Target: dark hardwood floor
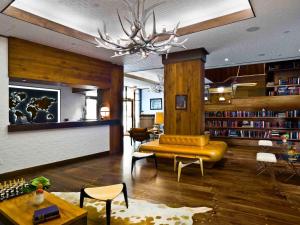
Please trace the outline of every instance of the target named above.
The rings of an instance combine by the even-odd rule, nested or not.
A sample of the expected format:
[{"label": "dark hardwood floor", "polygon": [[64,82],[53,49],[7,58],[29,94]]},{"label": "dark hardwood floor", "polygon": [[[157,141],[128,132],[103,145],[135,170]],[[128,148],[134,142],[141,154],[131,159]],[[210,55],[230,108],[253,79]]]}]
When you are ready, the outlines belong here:
[{"label": "dark hardwood floor", "polygon": [[37,171],[23,176],[28,179],[40,175],[50,178],[53,184],[50,191],[79,191],[83,184],[106,185],[124,181],[128,186],[129,197],[149,200],[154,202],[163,203],[176,207],[183,206],[203,206],[212,207],[213,211],[209,213],[196,215],[194,219],[196,224],[252,224],[260,224],[269,225],[278,224],[282,225],[289,224],[293,225],[300,224],[300,177],[294,177],[288,183],[282,182],[288,175],[284,173],[276,173],[276,180],[272,180],[268,173],[256,176],[255,148],[245,147],[231,147],[224,160],[211,169],[205,169],[205,176],[201,178],[200,171],[197,165],[189,167],[183,169],[181,183],[177,183],[177,177],[173,170],[173,160],[159,160],[158,170],[156,171],[152,161],[138,161],[132,177],[130,173],[131,154],[132,150],[126,139],[125,151],[123,156],[106,156],[59,167]]}]

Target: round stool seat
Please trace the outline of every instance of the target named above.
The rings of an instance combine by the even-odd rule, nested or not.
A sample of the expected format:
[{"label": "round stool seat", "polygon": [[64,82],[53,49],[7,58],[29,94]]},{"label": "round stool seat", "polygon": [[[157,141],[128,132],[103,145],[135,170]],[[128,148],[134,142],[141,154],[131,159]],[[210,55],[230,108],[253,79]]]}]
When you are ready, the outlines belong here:
[{"label": "round stool seat", "polygon": [[276,163],[277,161],[275,154],[271,153],[257,153],[256,158],[257,161],[263,162]]},{"label": "round stool seat", "polygon": [[122,192],[123,188],[123,184],[117,184],[115,185],[106,186],[102,187],[98,187],[86,188],[84,190],[86,194],[95,199],[102,200],[102,201],[111,200],[115,198]]},{"label": "round stool seat", "polygon": [[142,158],[152,156],[155,154],[153,153],[147,153],[139,152],[135,152],[131,155],[134,157],[138,158]]}]

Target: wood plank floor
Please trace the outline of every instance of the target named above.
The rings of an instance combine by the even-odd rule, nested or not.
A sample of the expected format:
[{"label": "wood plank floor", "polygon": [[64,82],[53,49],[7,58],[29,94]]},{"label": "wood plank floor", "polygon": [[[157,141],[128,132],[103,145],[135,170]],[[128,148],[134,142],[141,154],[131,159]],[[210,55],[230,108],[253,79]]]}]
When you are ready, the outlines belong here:
[{"label": "wood plank floor", "polygon": [[181,183],[176,182],[177,175],[173,172],[173,162],[169,160],[159,160],[159,167],[156,172],[152,161],[138,161],[132,177],[130,173],[131,149],[126,143],[125,151],[123,156],[107,156],[72,164],[23,175],[27,179],[40,175],[50,178],[53,184],[50,191],[79,191],[82,184],[106,185],[125,181],[128,186],[129,195],[131,198],[144,199],[159,203],[164,203],[174,207],[185,206],[197,207],[202,206],[212,207],[213,211],[206,214],[194,215],[195,224],[243,224],[247,225],[260,224],[269,225],[278,224],[282,225],[289,224],[293,225],[300,224],[300,177],[294,177],[287,183],[282,182],[288,174],[278,174],[274,182],[268,173],[256,177],[256,166],[255,159],[256,149],[248,147],[231,147],[224,160],[211,169],[205,169],[205,177],[200,177],[200,170],[197,165],[189,167],[183,169]]}]

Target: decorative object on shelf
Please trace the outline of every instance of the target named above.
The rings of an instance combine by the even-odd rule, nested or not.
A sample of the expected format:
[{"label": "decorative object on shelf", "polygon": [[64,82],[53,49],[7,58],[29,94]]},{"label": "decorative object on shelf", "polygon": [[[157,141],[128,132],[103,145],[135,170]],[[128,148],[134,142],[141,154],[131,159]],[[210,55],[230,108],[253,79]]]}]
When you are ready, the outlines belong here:
[{"label": "decorative object on shelf", "polygon": [[154,99],[150,99],[150,110],[162,110],[162,98],[152,98]]},{"label": "decorative object on shelf", "polygon": [[[181,42],[178,42],[178,38],[177,31],[179,27],[179,22],[176,26],[172,31],[168,31],[164,27],[161,33],[157,32],[156,16],[154,10],[157,7],[165,2],[156,3],[152,5],[145,9],[145,0],[139,0],[131,2],[127,0],[123,0],[125,7],[129,10],[130,17],[126,16],[124,17],[126,22],[130,24],[130,31],[126,28],[118,10],[117,11],[118,18],[123,31],[127,38],[122,38],[114,40],[107,32],[106,25],[107,24],[103,23],[103,30],[98,29],[99,38],[95,38],[98,44],[97,47],[101,47],[115,51],[115,55],[111,57],[117,57],[132,54],[141,54],[142,58],[148,57],[150,53],[157,54],[168,54],[172,47],[186,48],[183,44],[188,40],[186,39]],[[147,22],[150,18],[151,16],[153,21],[152,28],[152,32],[147,34],[146,28]]]},{"label": "decorative object on shelf", "polygon": [[110,113],[110,108],[108,107],[101,107],[100,112],[101,120],[109,119]]},{"label": "decorative object on shelf", "polygon": [[22,195],[31,191],[30,190],[29,186],[31,185],[27,182],[26,182],[24,178],[21,178],[21,179],[6,181],[5,181],[2,183],[0,183],[0,202],[8,199]]},{"label": "decorative object on shelf", "polygon": [[187,97],[189,96],[185,95],[176,95],[175,98],[175,109],[178,110],[186,110],[187,108]]}]

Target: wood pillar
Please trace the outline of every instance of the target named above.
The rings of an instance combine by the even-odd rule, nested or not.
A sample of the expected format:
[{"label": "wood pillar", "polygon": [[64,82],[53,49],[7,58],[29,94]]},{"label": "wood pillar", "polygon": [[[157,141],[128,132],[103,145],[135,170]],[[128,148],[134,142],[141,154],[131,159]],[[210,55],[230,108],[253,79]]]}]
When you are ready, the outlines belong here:
[{"label": "wood pillar", "polygon": [[[197,49],[173,53],[169,54],[167,59],[163,54],[164,74],[164,102],[165,100],[164,130],[165,134],[190,135],[196,135],[203,134],[205,129],[204,97],[205,73],[204,65],[206,60],[206,55],[209,53],[203,48]],[[176,95],[187,95],[187,105],[186,109],[176,109]]]},{"label": "wood pillar", "polygon": [[122,120],[123,116],[123,86],[124,86],[123,82],[124,78],[123,67],[115,67],[112,71],[112,75],[111,79],[112,85],[110,89],[103,90],[102,102],[102,106],[107,106],[110,110],[110,119],[115,119],[120,121],[120,123],[116,125],[110,125],[110,154],[116,154],[123,153],[123,124]]}]

